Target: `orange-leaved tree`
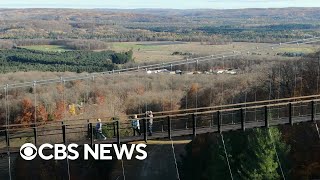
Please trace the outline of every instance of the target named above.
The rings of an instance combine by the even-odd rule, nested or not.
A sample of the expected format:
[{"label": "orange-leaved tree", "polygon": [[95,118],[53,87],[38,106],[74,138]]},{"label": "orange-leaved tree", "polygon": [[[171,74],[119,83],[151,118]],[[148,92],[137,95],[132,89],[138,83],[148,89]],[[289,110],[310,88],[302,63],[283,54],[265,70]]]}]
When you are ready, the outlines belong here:
[{"label": "orange-leaved tree", "polygon": [[29,124],[33,122],[34,122],[34,106],[31,100],[32,99],[26,98],[25,97],[22,101],[21,106],[22,110],[20,115],[16,121],[18,122],[16,123],[23,124]]}]

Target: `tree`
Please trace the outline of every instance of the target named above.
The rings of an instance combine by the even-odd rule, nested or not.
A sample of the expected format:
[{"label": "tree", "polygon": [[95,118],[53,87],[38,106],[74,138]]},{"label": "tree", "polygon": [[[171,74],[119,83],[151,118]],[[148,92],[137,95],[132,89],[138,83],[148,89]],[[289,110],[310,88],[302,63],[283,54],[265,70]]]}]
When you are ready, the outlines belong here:
[{"label": "tree", "polygon": [[69,113],[72,115],[76,115],[76,113],[75,104],[71,104],[73,105],[69,105]]},{"label": "tree", "polygon": [[48,114],[44,105],[42,104],[41,104],[37,106],[37,116],[36,114],[37,118],[37,122],[44,122],[48,120]]},{"label": "tree", "polygon": [[20,117],[19,119],[18,117],[17,123],[26,124],[27,124],[31,123],[34,119],[34,110],[35,110],[33,105],[31,99],[27,98],[24,98],[22,101],[21,105],[22,111]]},{"label": "tree", "polygon": [[[225,145],[226,143],[226,149],[230,163],[231,170],[233,174],[234,179],[280,179],[280,170],[278,162],[277,163],[276,153],[282,156],[286,156],[288,154],[289,148],[281,139],[281,134],[277,128],[270,129],[272,136],[272,138],[266,130],[262,129],[256,129],[244,132],[232,132],[224,134]],[[187,154],[182,158],[182,162],[180,167],[183,179],[189,180],[194,179],[206,180],[211,179],[224,179],[231,176],[230,175],[220,135],[206,135],[203,137],[199,137],[186,146]],[[274,147],[273,143],[275,143],[276,150]],[[280,158],[281,160],[286,158]]]},{"label": "tree", "polygon": [[[256,129],[255,132],[248,136],[246,140],[247,145],[245,149],[241,154],[238,159],[239,165],[237,170],[240,178],[249,180],[254,179],[280,179],[280,173],[278,172],[279,166],[276,156],[277,151],[285,152],[284,154],[288,154],[287,149],[284,149],[283,143],[281,143],[281,136],[280,132],[276,129],[270,129],[270,133],[263,129]],[[280,142],[277,147],[278,147],[276,152],[273,144],[278,144],[275,142]]]},{"label": "tree", "polygon": [[54,119],[57,120],[62,120],[63,114],[65,110],[65,103],[61,100],[60,100],[56,102],[56,106],[54,114]]}]

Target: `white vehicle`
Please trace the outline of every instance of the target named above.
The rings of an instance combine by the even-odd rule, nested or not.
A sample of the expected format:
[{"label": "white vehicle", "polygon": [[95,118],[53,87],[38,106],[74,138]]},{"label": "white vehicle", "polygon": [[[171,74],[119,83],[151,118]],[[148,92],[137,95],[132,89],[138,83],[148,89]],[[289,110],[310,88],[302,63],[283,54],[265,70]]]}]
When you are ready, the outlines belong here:
[{"label": "white vehicle", "polygon": [[219,70],[218,69],[217,74],[222,74],[227,71],[225,70]]}]

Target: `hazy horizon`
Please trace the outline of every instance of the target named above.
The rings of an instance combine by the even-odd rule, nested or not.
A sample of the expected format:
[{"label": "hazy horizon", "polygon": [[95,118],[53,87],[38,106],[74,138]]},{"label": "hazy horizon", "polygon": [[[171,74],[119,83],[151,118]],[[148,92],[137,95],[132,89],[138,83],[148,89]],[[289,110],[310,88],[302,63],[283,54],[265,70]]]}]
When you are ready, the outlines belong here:
[{"label": "hazy horizon", "polygon": [[91,0],[90,2],[81,0],[67,0],[69,1],[62,0],[48,1],[44,2],[41,0],[31,0],[27,2],[23,0],[5,0],[0,3],[0,8],[60,8],[83,9],[235,9],[258,8],[275,8],[314,7],[320,7],[320,2],[315,2],[312,0],[303,0],[305,1],[297,0],[223,0],[225,1],[217,0],[197,0],[192,1],[176,0],[173,2],[169,0],[156,1],[146,0],[125,0],[121,1],[113,0],[108,0],[107,2],[103,0]]}]

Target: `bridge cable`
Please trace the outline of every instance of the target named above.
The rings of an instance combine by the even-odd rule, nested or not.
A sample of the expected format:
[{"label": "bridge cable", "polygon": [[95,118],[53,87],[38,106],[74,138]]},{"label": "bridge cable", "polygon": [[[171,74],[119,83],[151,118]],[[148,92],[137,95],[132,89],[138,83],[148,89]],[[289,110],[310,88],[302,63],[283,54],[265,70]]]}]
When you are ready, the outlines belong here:
[{"label": "bridge cable", "polygon": [[320,71],[320,55],[319,53],[318,62],[317,75],[317,94],[319,94],[319,85]]},{"label": "bridge cable", "polygon": [[[196,78],[196,102],[195,107],[198,108],[198,97],[199,93],[198,95],[199,91],[198,93],[200,86],[200,84],[198,80],[197,82],[198,78]],[[199,62],[197,59],[196,64],[196,72],[198,75],[199,69]],[[200,73],[199,75],[201,76]],[[196,111],[197,113],[197,110]]]},{"label": "bridge cable", "polygon": [[[255,88],[255,93],[254,97],[255,101],[254,99],[255,103],[257,100],[257,85],[255,85],[254,90]],[[257,108],[253,109],[255,110],[255,119],[253,120],[257,121]]]},{"label": "bridge cable", "polygon": [[[189,89],[190,83],[188,86],[189,79],[189,75],[187,74],[189,72],[189,63],[188,63],[186,65],[187,69],[186,67],[187,70],[185,71],[187,72],[185,75],[185,80],[186,84],[185,82],[186,93],[186,97],[185,108],[188,109],[188,97],[189,91],[190,87]],[[187,63],[188,61],[188,59],[187,57]]]},{"label": "bridge cable", "polygon": [[[148,80],[149,82],[148,74],[144,76],[144,85],[145,91],[144,96],[146,96],[144,99],[145,103],[144,101],[145,105],[145,112],[148,111],[149,111],[148,106],[148,97],[147,99],[148,95],[147,97],[148,93],[148,82],[149,84]],[[146,73],[148,73],[148,69],[146,69]]]},{"label": "bridge cable", "polygon": [[[175,165],[176,171],[176,178],[179,180],[180,180],[179,170],[178,168],[177,161],[175,153],[174,143],[173,142],[172,137],[170,137],[172,151]],[[173,74],[171,74],[171,91],[170,100],[171,98],[170,102],[171,106],[171,112],[173,109],[173,97],[172,99],[173,93]],[[173,72],[173,67],[171,64],[171,73]]]},{"label": "bridge cable", "polygon": [[[174,92],[173,87],[173,76],[175,75],[171,74],[171,89],[170,102],[170,108],[172,112],[173,110],[173,96],[172,98],[173,94],[173,90]],[[173,72],[173,68],[172,63],[170,67],[171,67],[171,73]]]},{"label": "bridge cable", "polygon": [[178,180],[180,180],[180,178],[178,166],[176,157],[175,152],[174,144],[172,138],[170,138],[171,142],[172,151],[175,165],[176,172],[176,176]]},{"label": "bridge cable", "polygon": [[[85,100],[83,107],[84,105],[83,109],[83,113],[87,112],[87,108],[89,107],[89,87],[91,87],[91,85],[89,84],[93,83],[89,80],[91,79],[89,77],[86,81],[86,97],[84,98],[84,102]],[[89,74],[86,75],[89,76]]]},{"label": "bridge cable", "polygon": [[33,85],[34,99],[34,121],[35,127],[34,127],[36,131],[37,117],[37,96],[36,85],[36,81],[34,81]]},{"label": "bridge cable", "polygon": [[[319,39],[320,37],[313,37],[315,38],[311,38],[283,43],[279,44],[281,45],[274,44],[266,46],[265,48],[272,48],[275,46],[279,47],[282,45],[287,45],[298,42],[299,41],[304,41],[300,43],[303,44],[305,44],[312,43],[320,41],[320,40],[316,40],[312,41],[309,40],[315,39]],[[207,61],[221,58],[221,55],[225,55],[225,57],[234,57],[237,55],[232,55],[229,53],[224,53],[226,54],[221,54],[202,57],[191,59],[194,60],[190,62],[192,62],[199,61],[197,60],[203,61]],[[39,80],[38,82],[41,84],[54,83],[59,82],[59,79],[49,79],[47,80]],[[65,77],[65,79],[69,81],[74,80],[78,80],[85,79],[88,77],[79,76],[75,76],[73,77]],[[26,82],[24,83],[20,83],[12,84],[9,86],[20,87],[24,87],[29,86],[29,83],[31,82]],[[168,64],[177,63],[173,65],[178,65],[185,64],[183,59],[178,61],[174,61],[167,63],[162,63],[161,65]],[[131,68],[115,70],[118,72],[124,72],[128,71],[133,72],[137,71],[137,70],[136,66],[135,68]],[[92,75],[102,75],[109,74],[112,72],[110,71],[106,71],[108,72],[92,73]],[[148,68],[149,66],[152,70],[152,66],[154,68],[155,65],[156,69],[159,65],[160,64],[151,64],[153,65],[148,65],[142,67],[144,68]],[[242,53],[237,51],[233,51],[233,54],[240,54]],[[263,50],[264,49],[260,49],[259,51]]]},{"label": "bridge cable", "polygon": [[[282,90],[281,86],[282,82],[281,69],[281,62],[280,61],[278,67],[279,67],[278,71],[279,75],[279,80],[278,95],[278,99],[280,99],[280,92],[282,91],[281,88]],[[280,119],[280,107],[278,107],[278,119]]]},{"label": "bridge cable", "polygon": [[[221,109],[222,111],[222,106],[224,103],[223,104],[224,98],[224,86],[223,81],[221,75],[219,79],[221,84],[220,83],[221,87],[220,85],[221,90],[221,94],[220,103]],[[224,61],[225,57],[223,55],[222,62],[223,63],[222,66],[223,72],[221,73],[222,77],[224,73],[225,68],[224,70],[225,66]],[[221,121],[223,121],[223,116],[221,113]],[[232,118],[232,124],[234,123]]]},{"label": "bridge cable", "polygon": [[[246,58],[246,67],[245,68],[246,74],[249,74],[249,67],[250,67],[248,58]],[[247,105],[248,104],[245,104],[244,113],[244,122],[246,120],[247,116],[247,107],[246,109]],[[245,103],[247,103],[248,94],[248,90],[246,87],[245,94]],[[247,82],[248,84],[248,79]]]},{"label": "bridge cable", "polygon": [[[126,178],[125,173],[125,169],[123,159],[121,159],[122,172],[123,180],[127,179]],[[120,134],[119,137],[119,146],[121,144],[120,141]],[[121,127],[120,124],[120,120],[119,123],[120,128]],[[121,148],[121,147],[120,146],[120,148]]]},{"label": "bridge cable", "polygon": [[233,177],[232,169],[231,171],[231,166],[229,161],[229,157],[228,156],[227,151],[224,140],[223,133],[221,132],[220,134],[223,145],[225,155],[229,171],[231,179],[231,180],[235,179]]},{"label": "bridge cable", "polygon": [[125,180],[126,179],[125,172],[124,164],[122,158],[121,160],[122,170],[123,180]]},{"label": "bridge cable", "polygon": [[[117,90],[116,88],[116,92],[121,93],[123,92],[120,91],[121,87],[120,89],[121,75],[119,71],[117,78],[116,76],[116,82],[113,83],[116,84],[117,84],[118,88]],[[125,172],[124,162],[122,158],[121,160],[122,172],[123,180],[125,180],[126,179]],[[114,111],[114,116],[116,116],[116,113],[118,118],[118,112],[120,111]],[[121,127],[120,122],[120,118],[116,120],[119,122],[119,126]],[[121,102],[120,103],[120,98],[118,98],[118,103],[116,104],[120,104]],[[118,135],[119,137],[119,145],[120,143],[120,137],[122,136]],[[115,76],[116,75],[113,75],[113,79]],[[120,131],[119,132],[120,134]]]},{"label": "bridge cable", "polygon": [[[63,117],[63,121],[67,120],[66,119],[67,102],[66,99],[66,86],[65,82],[67,82],[63,79],[61,79],[63,84],[63,102],[64,108]],[[69,180],[71,179],[70,168],[69,160],[70,159],[66,158],[67,167],[68,179]],[[67,154],[68,156],[68,152],[67,150]]]},{"label": "bridge cable", "polygon": [[[319,84],[320,70],[320,55],[319,53],[318,62],[318,66],[317,71],[318,69],[317,80],[317,94],[319,94]],[[317,131],[319,139],[320,141],[320,135],[319,128],[317,122],[315,122],[316,131]],[[315,112],[317,115],[316,111],[317,112],[316,108],[317,110],[317,105],[315,105]]]},{"label": "bridge cable", "polygon": [[5,104],[6,114],[6,131],[7,135],[6,138],[7,144],[6,142],[7,147],[8,163],[8,170],[9,180],[13,179],[12,178],[11,171],[11,163],[10,148],[8,143],[10,139],[9,136],[9,131],[8,127],[10,118],[9,106],[8,91],[9,85],[6,85],[5,89],[4,87],[5,93],[5,102],[6,106]]},{"label": "bridge cable", "polygon": [[320,133],[319,128],[317,123],[315,123],[315,125],[318,135],[320,141]]},{"label": "bridge cable", "polygon": [[[195,63],[196,60],[201,61],[207,61],[216,59],[220,59],[223,57],[221,56],[230,57],[234,57],[238,55],[236,54],[242,54],[240,53],[246,50],[241,50],[243,51],[229,51],[223,54],[214,55],[202,57],[194,58],[190,61],[186,63]],[[307,44],[311,43],[318,42],[320,41],[320,37],[314,37],[312,38],[302,39],[278,44],[274,44],[268,45],[263,48],[259,48],[258,51],[265,50],[263,49],[269,48],[280,47],[280,46],[293,44],[298,42],[301,44]],[[157,68],[160,66],[168,67],[171,64],[177,65],[186,64],[184,58],[183,60],[175,61],[168,62],[142,66],[141,68],[147,68],[152,69]],[[51,83],[55,83],[61,81],[58,79],[49,79],[45,80],[39,80],[38,83],[43,84]],[[65,80],[71,81],[72,80],[79,80],[88,78],[85,76],[71,76],[69,77],[65,77]],[[23,83],[10,84],[10,86],[17,87],[25,87],[29,86],[30,83],[32,84],[32,82],[25,82]],[[116,70],[118,72],[135,72],[137,71],[137,67],[132,67],[134,68],[128,68]],[[91,73],[91,75],[103,76],[107,74],[109,74],[113,71],[107,71],[105,72]],[[248,48],[249,50],[253,50],[253,48]]]},{"label": "bridge cable", "polygon": [[277,152],[275,143],[271,132],[269,128],[268,131],[268,132],[272,142],[274,150],[275,150],[275,154],[276,156],[277,162],[279,166],[281,173],[283,179],[286,180],[282,166]]}]

